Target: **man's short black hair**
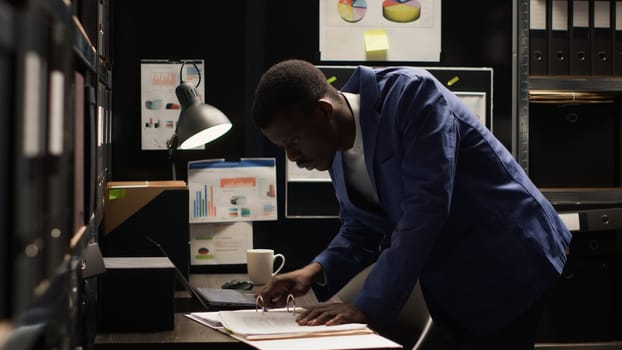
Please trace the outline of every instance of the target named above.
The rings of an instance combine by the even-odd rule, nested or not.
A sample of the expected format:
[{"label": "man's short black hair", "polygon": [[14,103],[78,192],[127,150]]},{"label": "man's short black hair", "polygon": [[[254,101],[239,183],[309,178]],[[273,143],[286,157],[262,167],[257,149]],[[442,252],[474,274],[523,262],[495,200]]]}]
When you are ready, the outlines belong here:
[{"label": "man's short black hair", "polygon": [[256,89],[252,109],[252,117],[256,127],[263,128],[268,127],[276,115],[287,115],[294,113],[307,116],[312,112],[316,102],[321,98],[327,96],[335,96],[336,91],[327,81],[325,76],[317,67],[306,61],[294,59],[289,59],[276,64],[266,71],[261,78]]}]

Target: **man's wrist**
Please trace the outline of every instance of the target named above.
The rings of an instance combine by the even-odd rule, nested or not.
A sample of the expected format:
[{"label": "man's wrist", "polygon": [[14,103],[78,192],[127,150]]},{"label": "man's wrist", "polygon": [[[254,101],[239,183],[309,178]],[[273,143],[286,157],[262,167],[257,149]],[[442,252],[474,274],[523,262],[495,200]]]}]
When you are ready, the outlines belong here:
[{"label": "man's wrist", "polygon": [[305,268],[308,272],[311,277],[312,282],[318,285],[323,286],[326,284],[326,280],[324,271],[322,265],[317,262],[313,262],[308,265]]}]

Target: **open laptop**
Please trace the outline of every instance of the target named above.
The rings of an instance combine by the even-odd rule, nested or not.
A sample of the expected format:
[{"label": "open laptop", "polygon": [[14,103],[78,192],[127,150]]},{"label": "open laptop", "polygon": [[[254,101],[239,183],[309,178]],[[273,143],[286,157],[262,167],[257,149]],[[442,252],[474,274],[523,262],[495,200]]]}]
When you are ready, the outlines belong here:
[{"label": "open laptop", "polygon": [[[256,308],[256,298],[253,291],[234,289],[226,289],[203,287],[192,287],[181,271],[173,264],[178,279],[187,291],[189,291],[203,306],[206,310],[219,309],[230,309],[234,308],[241,309],[251,309]],[[159,243],[150,238],[149,236],[145,235],[145,238],[157,247],[161,251],[164,256],[168,258],[168,254]]]},{"label": "open laptop", "polygon": [[194,288],[198,295],[205,300],[208,305],[215,308],[237,308],[244,309],[249,308],[251,309],[256,307],[256,298],[253,291],[232,289],[226,289],[203,287]]}]

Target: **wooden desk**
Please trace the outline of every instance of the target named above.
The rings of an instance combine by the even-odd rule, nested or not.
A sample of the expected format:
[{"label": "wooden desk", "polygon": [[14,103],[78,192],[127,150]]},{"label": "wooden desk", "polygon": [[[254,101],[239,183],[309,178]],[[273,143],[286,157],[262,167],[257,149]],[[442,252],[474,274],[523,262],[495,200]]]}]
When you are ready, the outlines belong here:
[{"label": "wooden desk", "polygon": [[152,350],[167,349],[193,350],[198,349],[204,350],[211,349],[221,349],[225,350],[242,349],[247,350],[252,348],[222,333],[200,324],[185,317],[183,313],[176,313],[175,318],[175,326],[174,330],[162,332],[142,333],[113,333],[97,334],[95,340],[95,349],[112,349],[119,350],[130,349],[135,350],[148,349]]}]

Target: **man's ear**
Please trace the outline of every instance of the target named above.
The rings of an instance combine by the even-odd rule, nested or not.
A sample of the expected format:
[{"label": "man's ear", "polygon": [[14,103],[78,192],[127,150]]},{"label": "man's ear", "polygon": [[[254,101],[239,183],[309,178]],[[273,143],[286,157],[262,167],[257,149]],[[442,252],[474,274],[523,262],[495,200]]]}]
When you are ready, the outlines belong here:
[{"label": "man's ear", "polygon": [[318,101],[318,106],[324,115],[331,116],[332,116],[333,111],[334,107],[332,101],[326,98],[320,98]]}]

